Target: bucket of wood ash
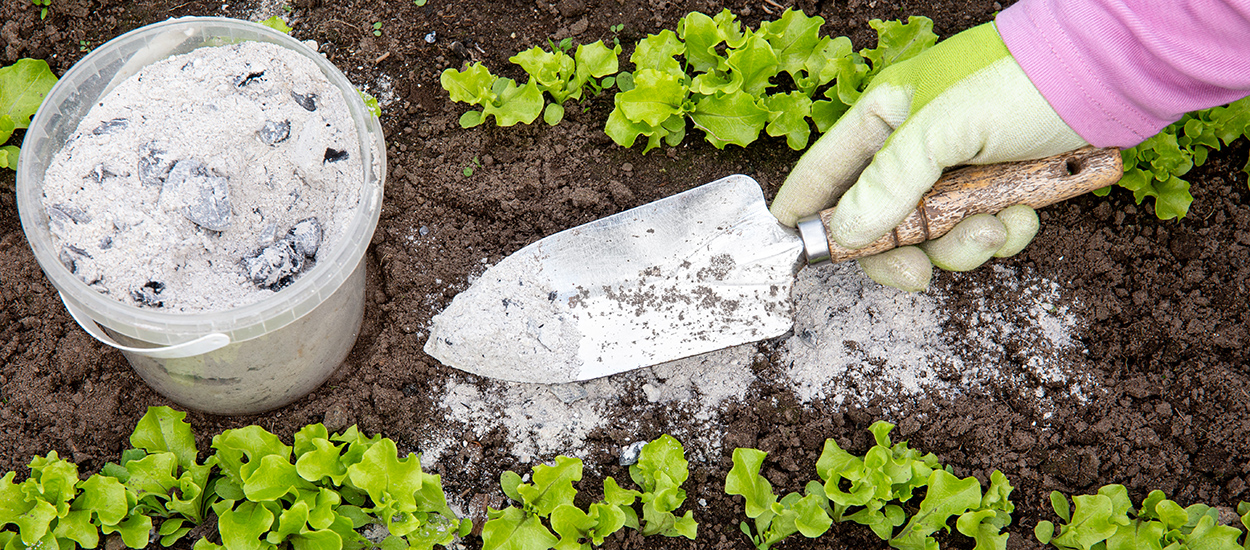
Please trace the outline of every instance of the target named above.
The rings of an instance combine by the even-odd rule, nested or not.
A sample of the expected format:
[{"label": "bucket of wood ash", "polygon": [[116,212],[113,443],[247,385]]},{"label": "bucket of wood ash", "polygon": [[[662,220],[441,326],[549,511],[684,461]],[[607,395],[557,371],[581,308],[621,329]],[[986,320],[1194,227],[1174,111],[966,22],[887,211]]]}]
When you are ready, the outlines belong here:
[{"label": "bucket of wood ash", "polygon": [[309,45],[260,24],[226,18],[194,17],[171,20],[137,29],[105,43],[74,65],[48,94],[26,133],[17,171],[17,197],[23,229],[39,263],[73,318],[92,336],[121,351],[142,378],[160,393],[183,406],[217,414],[252,414],[282,406],[312,391],[330,376],[353,347],[363,317],[365,269],[363,257],[378,222],[385,176],[385,146],[379,121],[344,74]]}]

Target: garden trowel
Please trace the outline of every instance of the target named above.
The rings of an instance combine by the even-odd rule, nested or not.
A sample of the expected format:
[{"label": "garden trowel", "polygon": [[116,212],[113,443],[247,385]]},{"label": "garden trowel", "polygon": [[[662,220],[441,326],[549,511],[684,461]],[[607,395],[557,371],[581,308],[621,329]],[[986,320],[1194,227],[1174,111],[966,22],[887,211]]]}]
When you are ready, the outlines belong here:
[{"label": "garden trowel", "polygon": [[945,174],[898,229],[862,249],[845,249],[827,237],[825,228],[833,208],[799,222],[797,230],[785,227],[770,214],[760,187],[751,177],[735,175],[541,239],[490,267],[433,320],[425,351],[447,365],[482,376],[520,382],[561,383],[591,379],[781,335],[792,329],[793,317],[792,289],[797,272],[806,264],[848,260],[939,237],[970,215],[997,212],[1011,205],[1025,204],[1038,208],[1112,184],[1123,174],[1118,150],[1087,148],[1040,160],[963,168]]}]

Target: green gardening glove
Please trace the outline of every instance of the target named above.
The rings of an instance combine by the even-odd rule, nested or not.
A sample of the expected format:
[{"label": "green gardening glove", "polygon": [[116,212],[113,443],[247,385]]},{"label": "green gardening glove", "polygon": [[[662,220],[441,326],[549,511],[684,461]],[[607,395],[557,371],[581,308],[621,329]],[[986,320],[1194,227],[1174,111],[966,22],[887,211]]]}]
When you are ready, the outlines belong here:
[{"label": "green gardening glove", "polygon": [[[1040,158],[1080,148],[1087,143],[1065,124],[1036,89],[1005,47],[991,22],[959,33],[906,61],[886,68],[878,75],[854,106],[799,160],[775,198],[770,210],[782,223],[792,226],[800,218],[838,204],[828,228],[831,239],[848,248],[861,248],[890,231],[910,213],[947,167],[965,164],[986,164]],[[1037,214],[1028,206],[1017,206],[995,216],[979,215],[966,219],[944,237],[915,246],[903,247],[859,260],[863,271],[879,283],[911,291],[926,290],[932,276],[932,266],[959,271],[972,270],[994,256],[1006,257],[1018,252],[1031,241],[1038,228]]]}]

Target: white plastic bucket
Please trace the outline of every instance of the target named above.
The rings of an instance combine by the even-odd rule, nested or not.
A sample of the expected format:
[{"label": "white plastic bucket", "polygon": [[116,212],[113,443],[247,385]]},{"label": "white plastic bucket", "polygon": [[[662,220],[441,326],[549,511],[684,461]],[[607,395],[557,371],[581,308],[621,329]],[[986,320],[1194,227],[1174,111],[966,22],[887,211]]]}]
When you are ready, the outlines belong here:
[{"label": "white plastic bucket", "polygon": [[[74,65],[48,94],[25,135],[16,176],[17,200],[24,231],[38,262],[76,321],[92,336],[121,351],[141,377],[159,393],[186,407],[217,414],[248,414],[266,411],[293,402],[322,384],[342,362],[354,344],[363,317],[365,268],[363,257],[378,222],[385,178],[385,148],[381,126],[341,71],[315,51],[287,35],[256,23],[217,17],[187,17],[144,26],[105,43]],[[360,202],[344,235],[325,243],[315,266],[282,290],[259,302],[225,311],[189,314],[170,313],[128,305],[91,289],[61,264],[52,243],[48,217],[41,203],[44,174],[56,153],[91,107],[113,87],[148,64],[201,47],[243,42],[262,41],[280,45],[311,59],[344,96],[359,135],[363,185]]]}]

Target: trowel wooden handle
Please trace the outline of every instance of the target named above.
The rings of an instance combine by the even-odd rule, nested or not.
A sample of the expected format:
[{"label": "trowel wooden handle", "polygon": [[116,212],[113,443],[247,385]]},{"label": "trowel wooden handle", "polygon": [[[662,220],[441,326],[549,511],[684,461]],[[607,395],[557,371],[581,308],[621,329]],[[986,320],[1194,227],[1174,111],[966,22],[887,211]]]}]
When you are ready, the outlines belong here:
[{"label": "trowel wooden handle", "polygon": [[[967,217],[984,213],[993,214],[1014,205],[1023,204],[1038,208],[1062,201],[1117,182],[1123,174],[1121,157],[1118,148],[1086,148],[1038,160],[965,167],[943,175],[910,215],[890,233],[861,249],[847,249],[826,236],[832,262],[840,262],[880,253],[901,246],[915,244],[942,236]],[[831,208],[819,213],[822,226],[827,228],[835,209]]]}]

